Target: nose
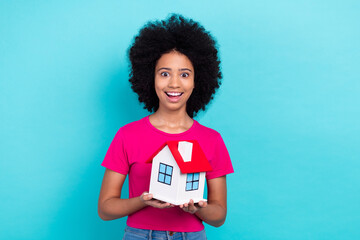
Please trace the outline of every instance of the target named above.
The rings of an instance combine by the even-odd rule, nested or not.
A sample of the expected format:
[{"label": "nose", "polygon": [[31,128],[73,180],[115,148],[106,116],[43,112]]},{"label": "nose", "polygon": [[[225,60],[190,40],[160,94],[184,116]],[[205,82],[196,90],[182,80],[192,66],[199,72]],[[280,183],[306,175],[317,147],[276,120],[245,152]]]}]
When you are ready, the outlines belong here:
[{"label": "nose", "polygon": [[175,76],[177,75],[173,76],[172,76],[169,81],[168,86],[171,88],[176,88],[180,87],[180,81],[179,76]]}]

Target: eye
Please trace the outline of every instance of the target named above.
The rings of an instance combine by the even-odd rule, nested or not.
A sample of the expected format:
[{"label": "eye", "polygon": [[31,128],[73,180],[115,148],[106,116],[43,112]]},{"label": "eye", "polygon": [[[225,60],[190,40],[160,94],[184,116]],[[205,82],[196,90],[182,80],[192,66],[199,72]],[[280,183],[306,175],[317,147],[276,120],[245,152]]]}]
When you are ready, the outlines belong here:
[{"label": "eye", "polygon": [[166,77],[170,74],[167,72],[163,72],[162,71],[161,76]]},{"label": "eye", "polygon": [[190,75],[187,73],[182,73],[181,76],[184,77],[188,77]]}]

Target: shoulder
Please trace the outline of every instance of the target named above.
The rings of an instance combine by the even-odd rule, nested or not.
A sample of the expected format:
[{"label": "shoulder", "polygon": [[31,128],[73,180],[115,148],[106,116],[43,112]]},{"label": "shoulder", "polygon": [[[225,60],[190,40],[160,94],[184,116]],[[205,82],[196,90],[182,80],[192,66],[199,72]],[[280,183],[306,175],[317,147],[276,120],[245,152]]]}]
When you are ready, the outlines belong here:
[{"label": "shoulder", "polygon": [[135,134],[142,131],[143,129],[146,125],[146,117],[140,119],[126,124],[119,128],[117,135],[121,135],[121,136],[130,134],[131,135]]},{"label": "shoulder", "polygon": [[196,121],[198,125],[199,129],[201,129],[201,131],[207,132],[211,134],[215,134],[215,135],[219,134],[219,132],[211,128],[201,124],[200,123]]},{"label": "shoulder", "polygon": [[205,136],[210,139],[216,139],[221,138],[221,134],[217,131],[209,127],[203,125],[196,121],[197,126],[198,126],[197,128],[201,135]]},{"label": "shoulder", "polygon": [[145,123],[146,117],[145,117],[143,118],[142,118],[138,120],[128,123],[122,126],[120,129],[127,131],[128,130],[132,130],[137,128],[138,127],[145,125],[146,121]]}]

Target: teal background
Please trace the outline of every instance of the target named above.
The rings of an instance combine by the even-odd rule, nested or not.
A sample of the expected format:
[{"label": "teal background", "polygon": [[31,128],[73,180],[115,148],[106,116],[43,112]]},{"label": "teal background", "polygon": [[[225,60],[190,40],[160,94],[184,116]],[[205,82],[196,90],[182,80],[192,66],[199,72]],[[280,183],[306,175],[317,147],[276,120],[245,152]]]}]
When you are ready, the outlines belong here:
[{"label": "teal background", "polygon": [[226,223],[220,228],[206,226],[208,239],[360,239],[360,48],[360,3],[356,1],[204,1],[102,1],[98,0],[76,1],[12,1],[0,0],[0,239],[121,239],[126,219],[104,222],[97,216],[97,202],[104,169],[100,165],[111,141],[119,127],[147,115],[129,86],[126,50],[135,34],[148,20],[163,19],[172,11],[199,21],[219,42],[224,80],[220,90],[206,112],[196,118],[199,122],[220,132],[232,157],[235,173],[228,176],[228,213]]}]

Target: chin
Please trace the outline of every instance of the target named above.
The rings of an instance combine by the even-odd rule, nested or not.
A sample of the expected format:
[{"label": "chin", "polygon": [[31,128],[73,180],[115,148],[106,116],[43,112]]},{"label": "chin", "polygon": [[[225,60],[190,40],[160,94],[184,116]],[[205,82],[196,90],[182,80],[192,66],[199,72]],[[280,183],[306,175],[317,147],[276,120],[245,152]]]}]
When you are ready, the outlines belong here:
[{"label": "chin", "polygon": [[177,105],[176,107],[176,104],[167,103],[164,107],[163,105],[163,109],[169,111],[174,112],[183,111],[183,109],[186,113],[186,106],[179,106]]}]

